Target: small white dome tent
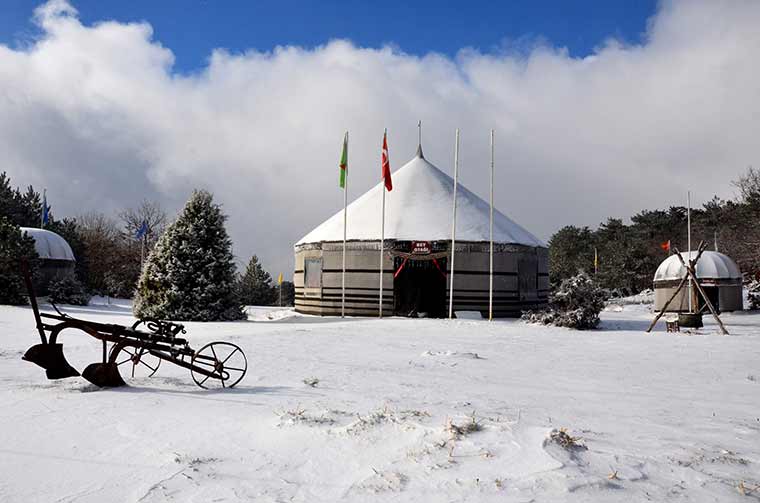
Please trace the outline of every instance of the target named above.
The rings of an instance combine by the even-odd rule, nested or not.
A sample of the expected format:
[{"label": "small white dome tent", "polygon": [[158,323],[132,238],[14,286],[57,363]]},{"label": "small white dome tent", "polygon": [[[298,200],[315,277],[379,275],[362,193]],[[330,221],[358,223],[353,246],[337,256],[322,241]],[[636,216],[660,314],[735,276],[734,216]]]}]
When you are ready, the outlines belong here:
[{"label": "small white dome tent", "polygon": [[[447,310],[453,179],[426,160],[419,148],[416,157],[393,173],[393,190],[386,197],[383,312],[388,314],[444,316]],[[494,210],[494,316],[518,316],[522,310],[544,307],[548,294],[548,249],[540,240],[499,211]],[[341,311],[341,291],[343,215],[342,209],[295,244],[295,265],[296,311],[324,315],[338,315]],[[379,183],[348,206],[346,267],[346,313],[353,315],[377,315],[379,310],[379,263],[381,224],[380,212],[383,184]],[[489,252],[489,204],[460,184],[457,193],[456,261],[454,283],[454,310],[488,312]]]},{"label": "small white dome tent", "polygon": [[[736,263],[729,257],[721,253],[713,251],[704,251],[696,265],[696,275],[715,308],[720,311],[731,311],[743,309],[742,275]],[[654,275],[655,310],[661,310],[665,303],[675,291],[683,277],[686,275],[686,271],[676,255],[671,255],[660,264]],[[668,307],[668,312],[688,312],[688,288],[683,288]],[[701,309],[704,302],[693,288],[692,301],[694,307]],[[685,262],[696,257],[698,252],[694,251],[690,254],[685,252],[680,254]]]},{"label": "small white dome tent", "polygon": [[72,249],[66,240],[58,234],[45,229],[22,227],[21,231],[34,239],[36,251],[40,259],[39,276],[35,282],[36,294],[45,294],[47,287],[51,281],[74,274],[74,270],[76,261]]}]

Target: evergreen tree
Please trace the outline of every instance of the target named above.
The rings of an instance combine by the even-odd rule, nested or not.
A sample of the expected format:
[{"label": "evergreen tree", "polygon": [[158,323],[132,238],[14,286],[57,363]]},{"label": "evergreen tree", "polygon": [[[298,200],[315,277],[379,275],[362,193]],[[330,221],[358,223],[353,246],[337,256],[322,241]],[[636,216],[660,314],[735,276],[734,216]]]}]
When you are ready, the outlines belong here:
[{"label": "evergreen tree", "polygon": [[21,227],[39,227],[41,216],[41,199],[40,194],[34,191],[33,187],[29,186],[26,192],[22,193],[18,188],[12,188],[10,184],[10,179],[5,172],[0,173],[0,216],[5,216],[14,224]]},{"label": "evergreen tree", "polygon": [[592,232],[586,227],[581,228],[573,226],[567,226],[554,233],[549,242],[549,253],[550,279],[553,284],[558,286],[562,281],[577,274],[581,271],[593,271],[594,265],[594,251],[595,243]]},{"label": "evergreen tree", "polygon": [[293,282],[289,281],[283,281],[282,286],[282,306],[294,306],[295,298],[295,287]]},{"label": "evergreen tree", "polygon": [[272,279],[269,273],[263,269],[256,255],[253,255],[249,262],[245,272],[240,278],[238,284],[238,290],[241,302],[247,305],[265,306],[275,304],[278,302],[279,293],[276,287],[272,285]]},{"label": "evergreen tree", "polygon": [[244,313],[235,293],[235,268],[230,240],[224,225],[226,218],[219,206],[213,203],[212,195],[207,191],[195,190],[177,220],[168,227],[147,258],[140,277],[133,309],[136,317],[197,321],[234,320],[244,318]]},{"label": "evergreen tree", "polygon": [[29,261],[30,271],[34,271],[36,267],[37,254],[35,250],[33,238],[21,233],[19,226],[14,224],[6,217],[0,215],[0,304],[22,305],[26,303],[25,286],[20,275],[20,260],[25,259]]}]

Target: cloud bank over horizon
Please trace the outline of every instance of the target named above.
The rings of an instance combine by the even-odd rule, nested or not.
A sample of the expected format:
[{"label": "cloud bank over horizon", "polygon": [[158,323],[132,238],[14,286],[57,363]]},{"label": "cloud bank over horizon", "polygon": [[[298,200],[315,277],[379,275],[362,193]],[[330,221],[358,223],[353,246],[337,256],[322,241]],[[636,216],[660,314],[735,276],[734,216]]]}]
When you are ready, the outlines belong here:
[{"label": "cloud bank over horizon", "polygon": [[394,47],[366,48],[338,39],[314,48],[283,46],[266,53],[253,49],[238,55],[215,49],[204,68],[192,75],[173,72],[173,53],[154,38],[149,23],[102,22],[83,26],[73,6],[63,0],[52,0],[35,10],[33,21],[40,28],[39,36],[20,47],[0,46],[0,159],[14,184],[47,188],[56,216],[74,216],[91,211],[113,213],[147,198],[159,201],[171,214],[180,208],[193,188],[209,188],[230,217],[228,224],[237,255],[243,263],[255,252],[271,272],[292,272],[292,244],[342,207],[337,164],[344,130],[350,130],[350,200],[355,199],[379,181],[382,132],[387,126],[392,169],[399,168],[413,157],[417,142],[417,120],[423,121],[423,146],[427,159],[451,175],[455,127],[462,130],[460,175],[462,183],[484,198],[488,192],[489,130],[496,129],[496,207],[544,240],[563,225],[596,225],[608,216],[625,217],[638,211],[684,204],[686,189],[692,190],[696,202],[734,195],[730,182],[758,160],[760,30],[760,1],[664,1],[650,21],[643,44],[628,46],[610,37],[589,57],[573,58],[564,49],[546,44],[488,54],[464,47],[454,59],[434,53],[414,57]]}]

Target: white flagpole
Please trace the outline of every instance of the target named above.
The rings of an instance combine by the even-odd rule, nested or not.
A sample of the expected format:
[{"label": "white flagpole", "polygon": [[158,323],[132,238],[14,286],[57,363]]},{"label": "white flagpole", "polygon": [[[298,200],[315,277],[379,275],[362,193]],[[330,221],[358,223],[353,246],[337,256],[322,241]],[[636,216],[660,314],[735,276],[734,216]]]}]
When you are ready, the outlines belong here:
[{"label": "white flagpole", "polygon": [[348,131],[345,135],[346,155],[345,182],[344,187],[344,216],[343,241],[342,264],[342,280],[341,311],[341,317],[345,318],[345,284],[346,262],[346,251],[347,229],[347,203],[348,181],[348,173],[349,169],[348,156]]},{"label": "white flagpole", "polygon": [[457,127],[456,132],[455,152],[454,179],[453,206],[452,233],[451,246],[450,283],[449,315],[449,319],[453,319],[453,306],[454,284],[454,273],[455,251],[456,223],[457,195],[458,175],[459,153],[459,140],[460,132]]},{"label": "white flagpole", "polygon": [[381,227],[380,254],[380,276],[379,280],[380,284],[379,293],[380,291],[379,306],[379,317],[382,318],[383,314],[383,295],[384,287],[383,283],[384,265],[383,261],[384,255],[384,239],[385,207],[386,189],[384,175],[383,155],[387,155],[384,149],[387,139],[387,127],[384,133],[383,145],[381,153],[381,168],[382,172],[381,187],[382,194]]},{"label": "white flagpole", "polygon": [[[690,202],[690,191],[687,191],[687,225],[688,257],[687,261],[687,265],[691,259],[691,228],[690,211],[691,207]],[[688,283],[688,303],[689,313],[693,313],[692,290],[692,282],[691,277],[689,274]]]},{"label": "white flagpole", "polygon": [[490,182],[490,227],[489,231],[490,239],[489,275],[489,321],[492,321],[493,317],[493,284],[494,262],[494,240],[493,236],[494,212],[494,131],[492,128],[490,137],[491,149]]}]

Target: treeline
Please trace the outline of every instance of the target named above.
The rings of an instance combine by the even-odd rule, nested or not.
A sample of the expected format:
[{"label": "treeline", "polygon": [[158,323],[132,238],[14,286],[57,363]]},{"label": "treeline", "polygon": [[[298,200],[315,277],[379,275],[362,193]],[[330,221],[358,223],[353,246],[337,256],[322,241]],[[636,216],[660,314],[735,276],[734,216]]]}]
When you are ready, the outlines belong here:
[{"label": "treeline", "polygon": [[[169,224],[168,216],[158,203],[146,200],[136,207],[124,209],[114,216],[91,212],[75,217],[56,218],[54,203],[44,228],[60,235],[69,243],[76,258],[75,279],[88,294],[130,299],[134,296],[143,263]],[[18,278],[18,259],[23,256],[31,260],[32,268],[36,266],[36,256],[31,238],[24,238],[19,231],[20,227],[41,227],[42,195],[31,186],[23,190],[13,187],[7,173],[0,173],[0,280],[6,286],[0,286],[0,303],[16,304],[24,302],[18,291],[23,289]],[[242,305],[278,305],[280,301],[279,285],[274,285],[270,274],[263,269],[254,255],[245,271],[236,274],[235,290]],[[294,289],[291,282],[282,282],[282,306],[294,305]]]},{"label": "treeline", "polygon": [[[595,230],[585,227],[567,226],[554,233],[549,242],[550,276],[553,286],[581,271],[593,273],[595,269],[595,250],[598,257],[596,279],[599,284],[615,293],[629,295],[651,287],[655,270],[669,253],[662,246],[670,240],[671,247],[683,252],[687,251],[687,207],[675,206],[665,210],[644,210],[631,217],[631,224],[625,224],[622,220],[610,218]],[[700,208],[691,208],[692,231],[692,248],[696,248],[701,239],[708,243],[708,250],[717,249],[737,262],[747,280],[760,277],[760,169],[749,168],[745,175],[732,184],[740,191],[738,199],[725,201],[715,197]]]},{"label": "treeline", "polygon": [[[129,298],[133,295],[140,272],[142,252],[148,253],[167,225],[167,216],[157,203],[144,201],[140,206],[121,211],[115,218],[99,213],[87,213],[76,218],[68,217],[60,219],[56,218],[53,204],[44,228],[60,235],[69,243],[76,259],[75,276],[87,292],[96,295]],[[8,226],[41,228],[42,196],[31,185],[24,191],[13,187],[7,174],[3,172],[0,176],[0,217]],[[136,239],[135,235],[145,221],[147,230],[143,239]]]}]

